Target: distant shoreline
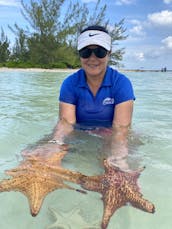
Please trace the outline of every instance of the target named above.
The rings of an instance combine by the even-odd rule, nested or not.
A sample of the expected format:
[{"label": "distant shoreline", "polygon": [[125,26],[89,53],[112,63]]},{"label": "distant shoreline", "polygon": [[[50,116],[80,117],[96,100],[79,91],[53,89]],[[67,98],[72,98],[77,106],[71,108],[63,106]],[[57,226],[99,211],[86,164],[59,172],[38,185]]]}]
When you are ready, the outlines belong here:
[{"label": "distant shoreline", "polygon": [[[18,71],[23,72],[21,71],[30,72],[63,72],[70,73],[74,72],[78,70],[78,68],[76,69],[63,69],[57,68],[53,69],[37,68],[12,68],[4,67],[0,67],[0,72],[7,71]],[[144,69],[146,70],[140,69],[116,69],[119,70],[121,72],[163,72],[160,70],[154,70]],[[165,72],[172,72],[172,70],[168,70]]]},{"label": "distant shoreline", "polygon": [[76,71],[78,69],[52,69],[36,68],[12,68],[4,67],[0,67],[0,72],[7,71],[19,71],[23,72],[21,71],[30,72],[34,72],[32,71],[37,72],[70,72],[68,73]]}]

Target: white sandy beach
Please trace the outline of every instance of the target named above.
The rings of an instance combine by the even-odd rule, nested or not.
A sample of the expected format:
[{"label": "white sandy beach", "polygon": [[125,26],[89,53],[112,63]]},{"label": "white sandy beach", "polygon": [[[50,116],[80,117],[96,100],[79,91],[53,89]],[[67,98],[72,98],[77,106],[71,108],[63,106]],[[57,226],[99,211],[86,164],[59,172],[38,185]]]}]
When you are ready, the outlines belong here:
[{"label": "white sandy beach", "polygon": [[[16,72],[14,71],[19,72],[19,71],[22,72],[62,72],[71,73],[76,71],[80,68],[72,69],[66,69],[56,68],[52,69],[36,68],[12,68],[4,67],[0,67],[0,72],[4,72],[11,71]],[[146,70],[132,69],[119,69],[112,66],[111,67],[119,71],[120,72],[159,72],[162,70],[148,70],[150,69]],[[167,70],[171,72],[172,70]]]},{"label": "white sandy beach", "polygon": [[0,72],[14,71],[12,72],[17,71],[17,72],[20,71],[22,72],[23,71],[27,72],[25,71],[30,72],[70,72],[68,73],[76,71],[78,69],[51,69],[35,68],[13,68],[1,67],[0,70]]}]

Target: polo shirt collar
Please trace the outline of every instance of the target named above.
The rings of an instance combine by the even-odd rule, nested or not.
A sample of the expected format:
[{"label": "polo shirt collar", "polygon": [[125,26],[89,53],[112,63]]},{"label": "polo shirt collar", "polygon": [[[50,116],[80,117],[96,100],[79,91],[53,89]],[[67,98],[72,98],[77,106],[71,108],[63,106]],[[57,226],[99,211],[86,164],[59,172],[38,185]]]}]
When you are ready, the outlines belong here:
[{"label": "polo shirt collar", "polygon": [[[78,87],[83,87],[88,88],[88,84],[87,86],[85,71],[82,69],[80,69],[78,73],[79,73],[79,80]],[[111,78],[111,72],[110,74],[111,68],[109,67],[107,67],[104,79],[101,86],[110,86],[112,85]]]},{"label": "polo shirt collar", "polygon": [[87,85],[85,71],[82,69],[81,68],[78,72],[79,82],[78,83],[78,87],[87,87],[85,88],[89,87]]}]

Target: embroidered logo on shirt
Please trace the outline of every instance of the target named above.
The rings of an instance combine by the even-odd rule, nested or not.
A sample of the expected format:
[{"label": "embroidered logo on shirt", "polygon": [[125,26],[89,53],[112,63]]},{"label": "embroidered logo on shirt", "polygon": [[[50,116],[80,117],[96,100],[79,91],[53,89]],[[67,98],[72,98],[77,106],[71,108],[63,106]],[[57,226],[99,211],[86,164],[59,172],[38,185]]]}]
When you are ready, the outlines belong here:
[{"label": "embroidered logo on shirt", "polygon": [[103,105],[107,105],[114,104],[114,98],[113,98],[108,97],[103,100]]}]

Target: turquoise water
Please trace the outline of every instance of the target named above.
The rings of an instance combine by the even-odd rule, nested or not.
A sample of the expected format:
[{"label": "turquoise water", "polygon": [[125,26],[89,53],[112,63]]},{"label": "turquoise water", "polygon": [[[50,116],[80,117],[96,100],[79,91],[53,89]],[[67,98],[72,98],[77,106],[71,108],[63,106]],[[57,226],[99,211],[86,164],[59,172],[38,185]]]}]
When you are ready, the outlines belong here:
[{"label": "turquoise water", "polygon": [[[156,207],[156,213],[152,215],[128,206],[120,209],[113,215],[107,229],[171,229],[172,199],[172,114],[172,73],[148,72],[134,73],[136,72],[128,72],[127,74],[132,82],[135,90],[136,98],[133,119],[131,140],[130,145],[131,149],[130,161],[137,162],[138,166],[147,166],[138,180],[141,187],[144,197],[148,199],[154,203]],[[44,136],[51,133],[58,119],[58,95],[60,85],[67,73],[10,71],[0,71],[0,78],[0,179],[5,178],[4,170],[17,166],[21,158],[20,152],[30,144],[34,144]],[[90,192],[86,195],[65,189],[63,190],[57,190],[49,194],[45,199],[42,207],[38,216],[34,218],[30,215],[28,203],[26,197],[20,193],[16,192],[8,192],[0,193],[0,229],[39,229],[58,228],[50,226],[57,220],[52,213],[51,209],[57,213],[58,223],[62,223],[66,229],[69,224],[71,229],[97,228],[89,226],[101,221],[103,206],[98,193]],[[103,171],[100,163],[102,140],[95,136],[91,136],[81,132],[77,132],[69,139],[71,146],[70,153],[64,158],[63,165],[67,168],[78,171],[88,175],[99,174]]]}]

